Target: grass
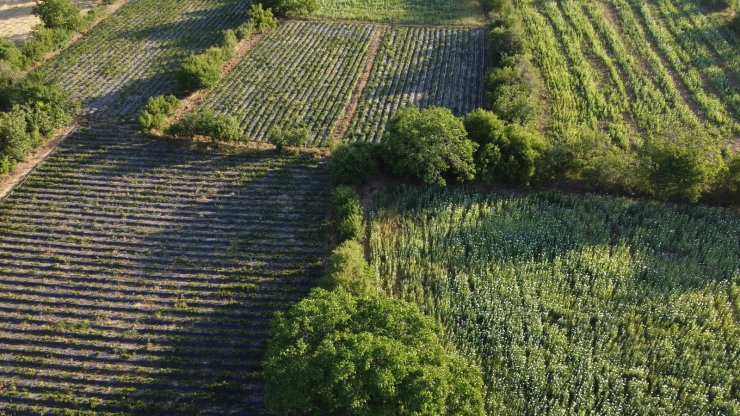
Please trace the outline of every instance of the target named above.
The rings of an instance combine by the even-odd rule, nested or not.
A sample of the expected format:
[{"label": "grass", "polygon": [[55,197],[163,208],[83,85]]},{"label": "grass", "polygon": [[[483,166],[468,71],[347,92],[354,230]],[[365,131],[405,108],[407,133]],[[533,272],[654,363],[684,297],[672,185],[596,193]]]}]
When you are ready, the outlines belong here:
[{"label": "grass", "polygon": [[459,25],[468,25],[481,26],[485,22],[479,0],[319,0],[319,9],[315,16],[336,19],[344,19],[391,23],[414,24]]}]

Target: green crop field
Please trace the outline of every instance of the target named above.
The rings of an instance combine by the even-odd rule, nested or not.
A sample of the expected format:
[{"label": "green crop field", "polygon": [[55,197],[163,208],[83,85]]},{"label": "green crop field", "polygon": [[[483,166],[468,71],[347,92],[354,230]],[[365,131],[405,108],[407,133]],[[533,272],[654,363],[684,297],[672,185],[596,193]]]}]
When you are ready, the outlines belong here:
[{"label": "green crop field", "polygon": [[72,96],[86,103],[89,118],[97,120],[129,118],[135,117],[145,104],[148,97],[160,94],[170,94],[176,91],[174,71],[182,60],[191,53],[200,51],[218,42],[224,29],[233,28],[244,21],[248,3],[236,0],[224,0],[218,1],[196,0],[179,1],[173,0],[131,0],[115,14],[104,21],[57,58],[42,67],[39,71],[49,79],[59,81]]},{"label": "green crop field", "polygon": [[223,81],[208,97],[202,106],[237,117],[246,133],[254,140],[265,140],[272,127],[289,127],[297,123],[305,123],[313,130],[315,144],[325,143],[333,124],[343,111],[358,80],[359,74],[366,59],[370,39],[377,28],[370,25],[358,25],[327,23],[298,22],[285,24],[265,37],[255,49]]},{"label": "green crop field", "polygon": [[342,19],[376,21],[390,23],[411,23],[461,25],[483,25],[485,21],[479,0],[318,0],[319,4],[317,16],[335,19]]},{"label": "green crop field", "polygon": [[738,297],[740,293],[740,220],[734,212],[710,208],[668,207],[608,197],[539,193],[524,196],[484,194],[464,190],[454,191],[402,189],[379,194],[371,210],[370,253],[387,292],[416,303],[444,324],[457,347],[481,363],[488,389],[487,406],[491,414],[738,414],[740,405],[736,384],[740,368],[740,326],[738,322]]},{"label": "green crop field", "polygon": [[203,412],[253,414],[262,410],[261,362],[270,316],[306,294],[321,271],[325,246],[322,224],[327,212],[328,190],[322,164],[310,157],[257,154],[200,153],[183,149],[181,145],[156,142],[120,127],[95,127],[75,133],[19,188],[0,204],[0,381],[0,414],[82,414],[86,411],[101,414],[199,414]]},{"label": "green crop field", "polygon": [[667,129],[704,127],[722,138],[736,136],[740,127],[740,93],[738,89],[740,47],[732,32],[711,24],[693,0],[662,0],[654,2],[641,2],[629,0],[609,0],[599,1],[571,0],[556,2],[535,0],[521,2],[517,12],[523,19],[530,48],[546,85],[547,114],[541,121],[545,128],[564,132],[581,124],[609,132],[617,141],[626,135],[634,142],[640,142],[642,136]]}]

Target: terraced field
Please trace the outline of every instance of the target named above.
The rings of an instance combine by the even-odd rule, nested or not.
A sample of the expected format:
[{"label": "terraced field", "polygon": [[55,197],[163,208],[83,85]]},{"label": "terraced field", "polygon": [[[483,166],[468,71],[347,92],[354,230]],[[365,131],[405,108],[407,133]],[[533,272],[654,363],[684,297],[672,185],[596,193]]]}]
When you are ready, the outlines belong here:
[{"label": "terraced field", "polygon": [[654,2],[644,2],[629,0],[606,0],[594,2],[583,0],[568,0],[561,2],[539,1],[525,2],[517,11],[523,21],[535,62],[539,66],[548,91],[548,128],[558,131],[567,131],[583,124],[609,133],[615,141],[623,141],[626,136],[637,144],[645,134],[659,134],[665,130],[703,127],[722,138],[736,136],[740,130],[740,87],[738,81],[740,46],[730,31],[713,26],[693,0],[662,0]]},{"label": "terraced field", "polygon": [[367,58],[367,52],[371,37],[377,28],[371,25],[309,22],[293,22],[284,24],[264,37],[259,44],[214,90],[203,104],[202,108],[212,108],[219,112],[235,116],[249,136],[255,140],[266,140],[269,132],[274,126],[287,127],[302,121],[312,129],[314,143],[318,145],[324,144],[336,119],[341,115],[358,80],[363,64]]},{"label": "terraced field", "polygon": [[233,0],[210,1],[206,0],[131,0],[120,10],[97,26],[69,49],[40,69],[47,78],[59,81],[76,98],[83,100],[87,105],[90,118],[96,120],[134,117],[143,107],[148,97],[155,95],[173,93],[176,86],[173,75],[183,58],[193,52],[197,52],[218,42],[224,29],[232,28],[245,21],[248,2]]},{"label": "terraced field", "polygon": [[386,125],[392,115],[403,106],[415,105],[423,107],[430,106],[444,106],[450,108],[458,116],[483,106],[483,87],[485,68],[485,31],[481,29],[429,27],[396,27],[388,30],[385,35],[366,88],[360,100],[356,114],[350,124],[347,140],[364,140],[377,142],[382,139]]},{"label": "terraced field", "polygon": [[268,318],[308,292],[322,268],[325,240],[322,227],[327,211],[327,184],[322,163],[306,156],[277,156],[269,153],[249,154],[204,153],[138,136],[123,127],[101,126],[82,130],[73,135],[0,205],[0,377],[0,414],[60,414],[93,411],[97,414],[260,414],[262,403],[260,372]]}]

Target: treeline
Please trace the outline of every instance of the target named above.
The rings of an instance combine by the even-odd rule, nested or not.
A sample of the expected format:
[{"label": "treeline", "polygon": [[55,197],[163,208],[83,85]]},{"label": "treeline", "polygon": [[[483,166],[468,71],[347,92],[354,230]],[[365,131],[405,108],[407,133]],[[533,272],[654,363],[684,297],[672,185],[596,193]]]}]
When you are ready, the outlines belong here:
[{"label": "treeline", "polygon": [[72,111],[77,104],[70,100],[60,86],[42,79],[34,75],[23,76],[22,72],[40,61],[48,53],[65,46],[74,33],[85,29],[100,16],[102,8],[94,8],[86,16],[68,0],[39,0],[32,11],[43,23],[35,27],[31,38],[18,47],[14,43],[0,38],[0,173],[6,173],[59,128],[72,122]]},{"label": "treeline", "polygon": [[352,143],[335,148],[330,166],[332,176],[336,183],[360,184],[381,171],[444,186],[450,180],[524,186],[575,181],[595,191],[654,197],[658,199],[696,202],[702,199],[715,203],[736,206],[740,204],[740,157],[728,147],[723,148],[715,135],[701,128],[690,130],[670,124],[659,133],[646,135],[637,146],[612,134],[583,125],[573,128],[546,128],[541,124],[544,90],[538,68],[531,62],[522,23],[511,0],[489,0],[484,3],[488,9],[492,27],[489,44],[490,70],[487,77],[486,89],[490,110],[479,109],[460,118],[443,108],[403,109],[393,117],[382,144]]},{"label": "treeline", "polygon": [[272,322],[272,338],[269,343],[265,361],[264,375],[267,383],[266,405],[277,414],[324,415],[328,414],[403,415],[436,414],[463,415],[484,415],[484,391],[480,368],[459,355],[443,342],[443,332],[440,325],[425,315],[414,305],[385,295],[381,290],[376,270],[367,263],[363,246],[366,235],[363,211],[358,194],[348,187],[337,187],[334,197],[334,221],[338,245],[331,255],[327,272],[317,289],[285,313],[279,313]]}]

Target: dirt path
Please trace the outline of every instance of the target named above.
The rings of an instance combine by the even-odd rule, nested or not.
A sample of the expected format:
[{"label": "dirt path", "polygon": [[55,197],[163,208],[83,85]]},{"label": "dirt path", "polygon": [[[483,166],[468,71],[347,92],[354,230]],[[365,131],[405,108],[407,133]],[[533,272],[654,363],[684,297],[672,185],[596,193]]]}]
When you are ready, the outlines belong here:
[{"label": "dirt path", "polygon": [[360,100],[366,88],[385,34],[387,30],[387,26],[382,26],[373,34],[368,51],[368,56],[357,84],[348,103],[339,119],[335,123],[330,134],[330,141],[337,142],[341,141],[347,132],[351,121],[356,113]]}]

